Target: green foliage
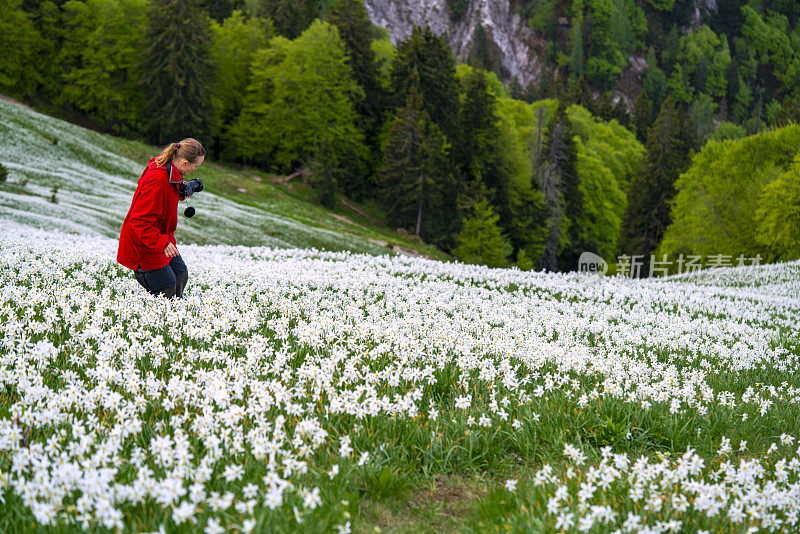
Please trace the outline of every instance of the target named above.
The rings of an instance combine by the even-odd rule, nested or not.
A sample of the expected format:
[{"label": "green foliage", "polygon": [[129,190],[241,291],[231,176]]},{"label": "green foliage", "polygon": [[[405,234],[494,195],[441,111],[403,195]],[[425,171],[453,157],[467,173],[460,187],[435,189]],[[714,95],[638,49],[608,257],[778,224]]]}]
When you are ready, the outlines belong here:
[{"label": "green foliage", "polygon": [[232,15],[234,11],[243,9],[245,4],[244,0],[201,0],[201,5],[206,12],[212,19],[218,23],[223,23],[223,21]]},{"label": "green foliage", "polygon": [[[510,224],[506,230],[516,253],[523,250],[531,261],[538,261],[542,254],[546,232],[546,222],[547,212],[544,202],[544,196],[540,190],[534,166],[536,158],[531,157],[531,143],[535,143],[537,133],[536,108],[553,107],[552,113],[555,107],[555,101],[531,105],[504,95],[499,84],[492,74],[488,73],[487,77],[490,92],[498,96],[495,107],[498,118],[499,138],[498,147],[499,165],[508,178],[508,210],[510,214]],[[468,67],[462,70],[466,76]],[[458,73],[462,72],[461,65]]]},{"label": "green foliage", "polygon": [[241,114],[231,130],[231,136],[239,157],[258,162],[278,171],[289,171],[296,165],[309,162],[322,142],[329,143],[337,161],[341,163],[345,154],[355,154],[357,158],[363,158],[362,135],[356,126],[352,101],[363,93],[353,80],[346,59],[343,43],[335,27],[317,19],[297,40],[291,41],[283,37],[273,37],[268,48],[256,52],[253,56],[251,81]]},{"label": "green foliage", "polygon": [[744,138],[747,134],[746,130],[742,127],[734,123],[725,121],[719,124],[710,138],[716,141],[735,140]]},{"label": "green foliage", "polygon": [[147,44],[140,67],[143,74],[141,80],[147,87],[147,130],[154,141],[163,144],[193,136],[202,142],[209,137],[212,127],[211,99],[214,83],[214,67],[209,57],[212,39],[209,19],[203,12],[196,0],[151,0],[145,40]]},{"label": "green foliage", "polygon": [[7,180],[8,175],[8,171],[6,167],[1,163],[0,164],[0,183],[6,182]]},{"label": "green foliage", "polygon": [[680,105],[668,98],[664,103],[658,118],[649,132],[646,148],[645,162],[633,178],[628,189],[628,198],[627,207],[623,217],[622,229],[618,249],[621,254],[647,256],[655,250],[671,220],[669,206],[675,194],[675,182],[679,175],[688,167],[693,138],[687,118]]},{"label": "green foliage", "polygon": [[659,109],[665,95],[667,79],[664,71],[659,68],[656,58],[654,48],[650,46],[646,60],[647,66],[642,81],[644,89],[650,97],[654,99],[654,105]]},{"label": "green foliage", "polygon": [[450,141],[458,137],[458,84],[455,74],[455,60],[450,46],[440,37],[434,34],[429,27],[422,29],[416,26],[409,37],[397,45],[397,52],[391,74],[391,86],[395,94],[395,106],[399,107],[405,104],[414,76],[418,76],[423,108]]},{"label": "green foliage", "polygon": [[[388,102],[388,95],[381,81],[380,63],[376,59],[372,46],[373,29],[362,0],[339,0],[332,8],[326,18],[332,24],[336,26],[344,43],[347,55],[347,59],[354,80],[363,91],[363,95],[355,100],[355,111],[359,114],[361,128],[373,155],[372,161],[379,159],[380,149],[379,133],[384,121],[384,116]],[[365,188],[365,184],[352,184],[349,193],[360,199]]]},{"label": "green foliage", "polygon": [[634,104],[631,117],[633,130],[638,140],[645,143],[647,136],[647,129],[651,126],[653,118],[653,103],[649,97],[646,89],[642,89]]},{"label": "green foliage", "polygon": [[582,244],[578,242],[581,231],[576,221],[582,214],[582,193],[579,188],[579,178],[576,167],[577,153],[576,145],[571,125],[563,102],[559,102],[558,107],[542,136],[543,140],[539,157],[537,174],[540,188],[543,194],[548,213],[547,224],[548,232],[542,259],[542,266],[548,270],[555,271],[563,268]]},{"label": "green foliage", "polygon": [[792,63],[797,57],[796,49],[791,41],[787,17],[769,10],[765,18],[749,5],[744,5],[741,11],[744,18],[742,32],[755,56],[760,62],[767,63],[772,69],[774,76],[783,82],[797,83],[790,78],[796,73],[796,69],[792,67]]},{"label": "green foliage", "polygon": [[362,0],[339,0],[328,13],[327,20],[336,27],[344,43],[353,78],[364,91],[363,96],[356,104],[356,111],[371,124],[370,129],[375,131],[383,117],[386,96],[379,78],[379,64],[372,49],[373,29]]},{"label": "green foliage", "polygon": [[454,141],[455,160],[459,163],[462,177],[467,181],[481,181],[490,192],[490,200],[499,212],[501,224],[506,230],[510,226],[509,199],[509,186],[510,178],[502,160],[501,136],[496,108],[496,96],[489,88],[488,78],[485,71],[479,69],[465,75],[462,79],[463,91],[463,98],[458,120],[459,137]]},{"label": "green foliage", "polygon": [[[628,57],[642,46],[641,38],[646,29],[646,21],[643,10],[632,0],[584,0],[585,14],[576,13],[574,17],[582,28],[585,47],[585,75],[588,81],[601,90],[610,89],[621,73],[622,69],[628,62]],[[580,9],[581,3],[576,3],[572,9]],[[574,35],[572,39],[574,45],[576,41]],[[585,15],[586,24],[582,23]],[[573,57],[577,54],[573,50]]]},{"label": "green foliage", "polygon": [[725,96],[727,87],[727,81],[726,74],[731,61],[731,57],[726,36],[717,36],[707,25],[702,25],[698,30],[689,33],[681,38],[678,54],[678,58],[685,76],[685,80],[699,94],[705,94],[718,98]]},{"label": "green foliage", "polygon": [[456,213],[453,200],[455,196],[455,182],[449,164],[448,145],[444,136],[423,109],[420,94],[413,84],[404,107],[400,108],[389,126],[388,133],[383,146],[383,163],[379,172],[378,189],[390,223],[401,227],[414,228],[415,234],[423,237],[428,242],[444,246],[450,245]]},{"label": "green foliage", "polygon": [[569,78],[571,82],[577,82],[584,74],[584,54],[583,31],[583,0],[576,0],[573,4],[573,9],[575,10],[575,14],[570,32],[570,58],[569,65],[570,73]]},{"label": "green foliage", "polygon": [[545,32],[549,35],[555,32],[556,27],[557,13],[557,8],[559,4],[559,0],[532,0],[527,3],[526,14],[529,16],[528,23],[530,28],[536,31]]},{"label": "green foliage", "polygon": [[461,19],[466,12],[469,5],[469,0],[447,0],[448,5],[451,15],[453,19],[457,20]]},{"label": "green foliage", "polygon": [[800,159],[796,156],[793,165],[775,180],[765,186],[760,196],[755,216],[757,227],[756,238],[759,244],[767,248],[770,254],[769,258],[781,260],[794,260],[800,258]]},{"label": "green foliage", "polygon": [[309,164],[312,177],[312,183],[316,188],[318,195],[318,199],[322,205],[330,209],[334,209],[336,198],[336,191],[344,171],[338,165],[337,156],[331,143],[328,138],[322,138],[318,144]]},{"label": "green foliage", "polygon": [[[224,137],[229,128],[240,114],[250,79],[250,67],[254,53],[259,49],[265,48],[273,33],[273,29],[268,21],[255,17],[246,18],[241,11],[236,11],[220,24],[212,21],[213,43],[210,54],[217,67],[216,85],[213,100],[216,122],[220,130],[220,134]],[[232,153],[232,146],[227,150]]]},{"label": "green foliage", "polygon": [[367,469],[364,478],[365,492],[371,497],[377,499],[385,499],[391,496],[398,496],[404,494],[408,488],[409,482],[397,468],[392,469],[388,466],[383,466],[379,471],[377,468]]},{"label": "green foliage", "polygon": [[[575,135],[577,172],[582,201],[582,210],[576,217],[576,227],[582,230],[577,239],[582,249],[594,252],[605,258],[610,258],[615,250],[621,230],[621,219],[627,204],[626,192],[629,186],[629,182],[642,161],[644,149],[632,133],[619,125],[616,121],[604,122],[595,119],[583,108],[574,105],[567,112]],[[575,268],[576,264],[567,267]]]},{"label": "green foliage", "polygon": [[517,257],[516,266],[523,271],[529,271],[533,269],[535,265],[532,259],[528,257],[528,256],[524,249],[519,251]]},{"label": "green foliage", "polygon": [[37,58],[44,48],[45,44],[40,33],[35,27],[26,13],[21,8],[22,0],[4,0],[0,5],[0,48],[3,52],[3,57],[0,63],[0,91],[15,96],[30,96],[34,94],[41,80],[42,74],[39,69],[30,68],[37,63]]},{"label": "green foliage", "polygon": [[138,84],[141,72],[138,66],[141,38],[147,27],[147,0],[70,0],[63,5],[65,23],[71,30],[66,33],[61,53],[61,62],[64,68],[63,80],[64,84],[58,100],[82,111],[93,120],[117,131],[135,131],[140,128],[144,113],[144,94]]},{"label": "green foliage", "polygon": [[687,104],[691,103],[694,96],[694,89],[689,80],[684,68],[681,64],[677,64],[674,70],[667,81],[667,91],[670,97],[676,102]]},{"label": "green foliage", "polygon": [[[771,257],[773,253],[764,243],[770,242],[764,231],[778,218],[774,207],[785,201],[776,199],[778,194],[793,194],[792,186],[780,184],[761,197],[767,185],[786,173],[798,152],[797,140],[800,135],[800,126],[795,125],[737,140],[707,143],[694,158],[691,167],[674,183],[677,191],[672,208],[672,223],[667,230],[659,250],[664,253],[723,254]],[[763,230],[759,231],[755,214],[761,206]],[[781,249],[787,242],[779,237],[774,254],[791,248]],[[788,175],[784,180],[790,183]]]},{"label": "green foliage", "polygon": [[455,256],[465,263],[482,264],[491,267],[503,267],[507,265],[507,259],[512,251],[511,245],[502,234],[498,225],[499,216],[495,214],[488,200],[482,199],[473,206],[473,215],[463,220],[462,229],[457,238],[458,245],[454,251]]},{"label": "green foliage", "polygon": [[314,0],[258,0],[257,6],[255,10],[256,15],[263,18],[269,18],[272,22],[277,33],[290,40],[297,38],[307,29],[318,15],[318,11]]},{"label": "green foliage", "polygon": [[376,62],[379,66],[379,73],[381,85],[387,91],[390,85],[391,67],[396,56],[396,49],[392,43],[388,34],[372,41],[370,46],[374,54]]},{"label": "green foliage", "polygon": [[656,9],[663,11],[668,11],[672,10],[673,6],[674,6],[675,0],[647,0],[645,1]]},{"label": "green foliage", "polygon": [[717,107],[717,105],[708,94],[700,94],[692,103],[688,112],[688,116],[694,128],[695,140],[698,145],[702,145],[715,132],[714,117],[714,113]]},{"label": "green foliage", "polygon": [[[63,73],[63,67],[60,62],[59,54],[66,34],[68,30],[64,23],[62,5],[64,0],[41,0],[35,1],[23,0],[22,5],[23,9],[28,12],[28,16],[39,39],[34,39],[33,45],[36,52],[33,63],[24,66],[28,69],[36,71],[37,81],[37,86],[34,94],[29,95],[40,102],[53,103],[58,97],[62,88],[61,74]],[[22,36],[24,43],[27,36]],[[15,42],[14,47],[19,45]]]}]

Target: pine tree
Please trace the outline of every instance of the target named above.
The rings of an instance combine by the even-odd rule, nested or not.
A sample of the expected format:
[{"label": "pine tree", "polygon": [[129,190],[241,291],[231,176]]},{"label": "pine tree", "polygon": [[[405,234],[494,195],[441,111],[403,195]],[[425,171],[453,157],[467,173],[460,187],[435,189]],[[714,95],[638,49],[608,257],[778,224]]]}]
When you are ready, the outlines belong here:
[{"label": "pine tree", "polygon": [[577,154],[571,126],[566,113],[566,105],[559,101],[559,106],[549,125],[541,155],[542,159],[539,172],[540,186],[549,213],[547,223],[549,234],[546,239],[541,264],[547,270],[555,271],[569,267],[579,254],[583,244],[581,229],[577,223],[582,213],[583,201],[579,186],[579,178],[576,167]]},{"label": "pine tree", "polygon": [[327,17],[328,22],[336,26],[345,46],[354,81],[364,90],[364,97],[355,104],[356,111],[365,119],[369,121],[371,128],[380,123],[383,117],[386,96],[379,79],[379,67],[371,46],[373,38],[373,29],[362,0],[339,0],[331,9]]},{"label": "pine tree", "polygon": [[519,255],[524,253],[531,262],[540,259],[543,253],[547,231],[547,209],[544,196],[540,190],[529,181],[521,183],[512,183],[510,190],[510,203],[511,223],[508,233],[513,248],[517,251],[519,264]]},{"label": "pine tree", "polygon": [[463,80],[464,90],[463,102],[459,115],[459,136],[454,143],[456,160],[459,164],[462,178],[466,181],[482,181],[490,191],[490,201],[498,212],[502,226],[507,232],[510,228],[511,222],[509,191],[509,177],[501,162],[500,131],[498,125],[498,119],[496,97],[490,92],[486,72],[477,68],[471,73],[466,75]]},{"label": "pine tree", "polygon": [[488,200],[482,199],[474,205],[472,216],[464,219],[461,231],[457,238],[458,245],[454,251],[454,255],[466,263],[481,264],[491,267],[503,267],[507,265],[509,256],[512,252],[512,248],[508,241],[503,235],[498,225],[499,216],[495,214]]},{"label": "pine tree", "polygon": [[162,144],[186,137],[194,137],[202,141],[209,136],[211,129],[211,98],[214,82],[214,68],[209,58],[212,37],[209,22],[196,0],[152,0],[145,42],[149,45],[144,52],[141,68],[143,73],[142,82],[145,86],[148,97],[147,115],[147,129],[153,141]]},{"label": "pine tree", "polygon": [[392,65],[391,76],[391,85],[395,93],[395,106],[399,107],[404,104],[411,86],[412,72],[416,71],[419,77],[419,89],[422,99],[423,108],[444,133],[448,140],[454,140],[458,134],[458,84],[455,72],[455,60],[450,47],[441,37],[434,35],[429,27],[422,29],[416,26],[409,37],[398,44],[396,57]]},{"label": "pine tree", "polygon": [[[371,46],[373,38],[373,29],[362,0],[339,0],[328,13],[327,20],[336,26],[345,45],[348,63],[351,69],[353,79],[363,90],[363,96],[354,101],[354,108],[360,117],[361,128],[365,135],[366,142],[373,155],[369,162],[371,166],[375,166],[375,162],[380,159],[380,129],[384,122],[388,96],[380,81],[380,67]],[[368,184],[353,184],[353,191],[360,197]]]},{"label": "pine tree", "polygon": [[632,111],[632,124],[634,132],[639,140],[644,144],[647,139],[647,131],[652,122],[652,111],[653,105],[648,96],[646,89],[643,89],[637,98]]},{"label": "pine tree", "polygon": [[534,268],[534,264],[527,254],[524,249],[518,252],[516,264],[519,269],[523,271],[528,271]]},{"label": "pine tree", "polygon": [[658,246],[671,219],[669,206],[675,194],[675,182],[679,175],[689,167],[693,136],[693,129],[682,108],[669,97],[663,103],[658,119],[649,131],[646,147],[646,158],[641,170],[632,179],[629,187],[627,208],[623,217],[620,240],[618,247],[620,254],[649,256]]},{"label": "pine tree", "polygon": [[574,0],[572,7],[573,11],[573,16],[572,27],[570,33],[570,51],[569,78],[570,82],[576,82],[582,78],[584,74],[584,56],[583,33],[583,0]]},{"label": "pine tree", "polygon": [[389,222],[402,227],[413,227],[415,234],[423,237],[426,241],[447,247],[451,241],[455,217],[454,194],[454,181],[449,166],[448,146],[443,135],[424,110],[416,84],[411,84],[405,106],[399,109],[396,116],[390,124],[383,149],[383,164],[379,172],[378,188]]},{"label": "pine tree", "polygon": [[342,169],[338,166],[338,159],[333,146],[327,138],[323,137],[318,143],[316,150],[310,162],[309,166],[313,180],[312,182],[318,192],[318,201],[329,209],[334,209],[336,198],[336,193],[342,173]]},{"label": "pine tree", "polygon": [[309,27],[318,14],[314,0],[259,0],[255,12],[258,17],[269,18],[272,22],[277,33],[289,39],[295,39]]},{"label": "pine tree", "polygon": [[212,19],[219,23],[221,23],[231,15],[234,10],[239,10],[243,9],[245,4],[244,0],[201,0],[201,6]]}]

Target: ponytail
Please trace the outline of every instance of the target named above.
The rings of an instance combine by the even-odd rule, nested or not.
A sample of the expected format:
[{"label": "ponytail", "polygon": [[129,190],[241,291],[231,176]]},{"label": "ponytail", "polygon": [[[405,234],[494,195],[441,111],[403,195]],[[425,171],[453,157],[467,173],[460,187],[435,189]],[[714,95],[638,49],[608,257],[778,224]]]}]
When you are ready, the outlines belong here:
[{"label": "ponytail", "polygon": [[206,156],[206,152],[200,142],[192,138],[186,138],[177,143],[172,143],[165,148],[155,159],[157,165],[162,166],[170,162],[176,157],[184,158],[192,164],[202,156]]}]

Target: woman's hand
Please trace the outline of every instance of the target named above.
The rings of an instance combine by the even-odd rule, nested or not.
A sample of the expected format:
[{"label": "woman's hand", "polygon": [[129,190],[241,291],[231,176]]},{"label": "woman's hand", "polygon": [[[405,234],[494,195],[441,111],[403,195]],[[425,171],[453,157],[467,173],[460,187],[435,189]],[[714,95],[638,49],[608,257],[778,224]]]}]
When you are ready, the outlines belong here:
[{"label": "woman's hand", "polygon": [[179,255],[178,251],[176,247],[176,246],[171,243],[170,243],[165,247],[164,252],[164,254],[169,257],[173,258]]}]

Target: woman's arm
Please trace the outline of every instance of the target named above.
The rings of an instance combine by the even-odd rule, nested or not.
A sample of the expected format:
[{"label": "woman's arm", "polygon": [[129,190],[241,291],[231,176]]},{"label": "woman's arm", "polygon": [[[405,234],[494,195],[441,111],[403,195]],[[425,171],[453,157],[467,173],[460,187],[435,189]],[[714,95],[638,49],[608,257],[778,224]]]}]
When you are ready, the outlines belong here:
[{"label": "woman's arm", "polygon": [[163,253],[165,247],[170,243],[168,235],[161,234],[155,223],[162,215],[163,204],[162,189],[156,180],[146,182],[142,186],[142,190],[131,210],[129,221],[132,229],[143,245],[156,252]]}]

